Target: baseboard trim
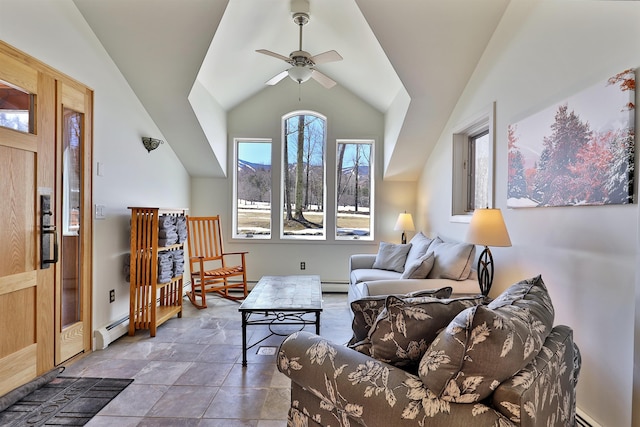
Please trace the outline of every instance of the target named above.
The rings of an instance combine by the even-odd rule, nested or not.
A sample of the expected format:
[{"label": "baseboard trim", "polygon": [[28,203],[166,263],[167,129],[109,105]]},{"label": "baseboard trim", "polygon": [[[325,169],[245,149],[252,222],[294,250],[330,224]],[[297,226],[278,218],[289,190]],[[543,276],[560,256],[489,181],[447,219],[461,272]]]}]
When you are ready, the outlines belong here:
[{"label": "baseboard trim", "polygon": [[576,408],[576,426],[579,427],[602,427],[599,423],[594,420],[583,411],[579,408]]}]

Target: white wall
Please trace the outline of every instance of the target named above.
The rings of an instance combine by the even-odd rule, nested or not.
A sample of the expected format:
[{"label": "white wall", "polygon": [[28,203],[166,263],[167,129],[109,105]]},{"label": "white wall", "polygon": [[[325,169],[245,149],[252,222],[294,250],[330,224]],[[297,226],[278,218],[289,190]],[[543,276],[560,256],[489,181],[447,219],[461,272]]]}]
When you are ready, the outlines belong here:
[{"label": "white wall", "polygon": [[[380,240],[400,242],[400,232],[392,231],[399,212],[406,210],[410,212],[414,210],[415,183],[391,182],[382,182],[382,149],[384,130],[384,116],[338,85],[328,91],[312,80],[300,86],[287,78],[275,86],[266,88],[255,96],[231,110],[227,116],[227,127],[229,134],[229,153],[233,153],[232,146],[233,138],[271,138],[273,142],[273,181],[272,194],[274,207],[280,206],[281,128],[281,117],[289,112],[302,109],[316,111],[326,116],[328,123],[327,146],[327,188],[335,188],[335,163],[336,139],[359,139],[368,138],[376,140],[376,188],[375,213],[376,217],[375,242],[355,241],[336,241],[332,238],[336,223],[331,215],[327,214],[327,241],[308,243],[279,240],[279,218],[275,212],[272,217],[272,241],[250,240],[231,240],[232,196],[232,178],[222,179],[193,178],[192,183],[192,214],[197,215],[221,214],[224,220],[225,250],[248,250],[247,267],[249,280],[255,281],[264,275],[301,273],[299,266],[300,261],[306,261],[306,274],[319,274],[324,282],[348,282],[348,258],[349,254],[365,252],[375,253]],[[334,212],[335,200],[327,198],[327,212]],[[233,166],[229,163],[226,170],[233,171]]]},{"label": "white wall", "polygon": [[418,227],[428,232],[435,230],[453,238],[464,239],[468,225],[449,222],[451,185],[451,140],[454,127],[478,113],[492,102],[496,101],[496,207],[501,207],[514,247],[493,249],[497,272],[491,295],[495,295],[517,280],[541,274],[550,291],[556,311],[556,324],[568,324],[574,329],[574,338],[581,350],[583,363],[577,393],[578,407],[602,425],[614,427],[632,425],[632,398],[634,366],[634,331],[639,328],[635,316],[636,270],[638,238],[638,205],[506,210],[507,151],[507,126],[628,68],[640,67],[640,5],[636,2],[587,2],[561,1],[525,2],[513,1],[509,6],[502,20],[425,167],[418,185]]},{"label": "white wall", "polygon": [[[0,39],[90,87],[94,90],[93,202],[106,206],[106,219],[93,221],[93,329],[97,329],[128,314],[129,306],[129,287],[123,272],[124,257],[129,251],[129,206],[189,207],[190,177],[167,143],[148,154],[141,142],[141,136],[164,138],[123,77],[104,50],[71,0],[44,1],[32,0],[0,0]],[[109,289],[116,289],[116,302],[108,304]],[[104,176],[96,176],[96,165],[99,161]]]}]

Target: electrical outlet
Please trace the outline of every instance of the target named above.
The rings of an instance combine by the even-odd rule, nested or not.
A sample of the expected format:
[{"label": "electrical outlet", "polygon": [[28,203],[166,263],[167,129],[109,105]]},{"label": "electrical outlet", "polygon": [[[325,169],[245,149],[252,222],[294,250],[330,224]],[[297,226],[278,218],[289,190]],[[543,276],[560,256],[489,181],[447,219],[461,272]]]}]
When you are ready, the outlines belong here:
[{"label": "electrical outlet", "polygon": [[305,270],[306,268],[306,263],[304,262],[300,262],[300,270]]},{"label": "electrical outlet", "polygon": [[109,302],[112,303],[115,301],[115,291],[113,288],[109,293]]}]

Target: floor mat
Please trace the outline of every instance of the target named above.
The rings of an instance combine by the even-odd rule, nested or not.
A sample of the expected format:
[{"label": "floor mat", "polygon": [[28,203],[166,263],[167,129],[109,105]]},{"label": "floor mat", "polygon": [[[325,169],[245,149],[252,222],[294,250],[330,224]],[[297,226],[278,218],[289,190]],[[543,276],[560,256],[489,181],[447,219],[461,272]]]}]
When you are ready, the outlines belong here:
[{"label": "floor mat", "polygon": [[134,380],[130,379],[97,378],[79,377],[64,377],[60,376],[29,394],[0,413],[0,426],[45,426],[54,425],[81,426],[85,424]]}]

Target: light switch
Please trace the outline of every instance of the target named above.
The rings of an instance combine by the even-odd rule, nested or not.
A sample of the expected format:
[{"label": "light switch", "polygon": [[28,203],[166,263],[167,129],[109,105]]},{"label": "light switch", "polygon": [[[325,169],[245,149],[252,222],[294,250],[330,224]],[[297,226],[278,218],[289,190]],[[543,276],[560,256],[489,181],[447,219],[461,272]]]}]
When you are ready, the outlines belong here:
[{"label": "light switch", "polygon": [[96,204],[95,207],[95,213],[94,215],[97,220],[101,219],[105,219],[105,206],[103,205]]}]

